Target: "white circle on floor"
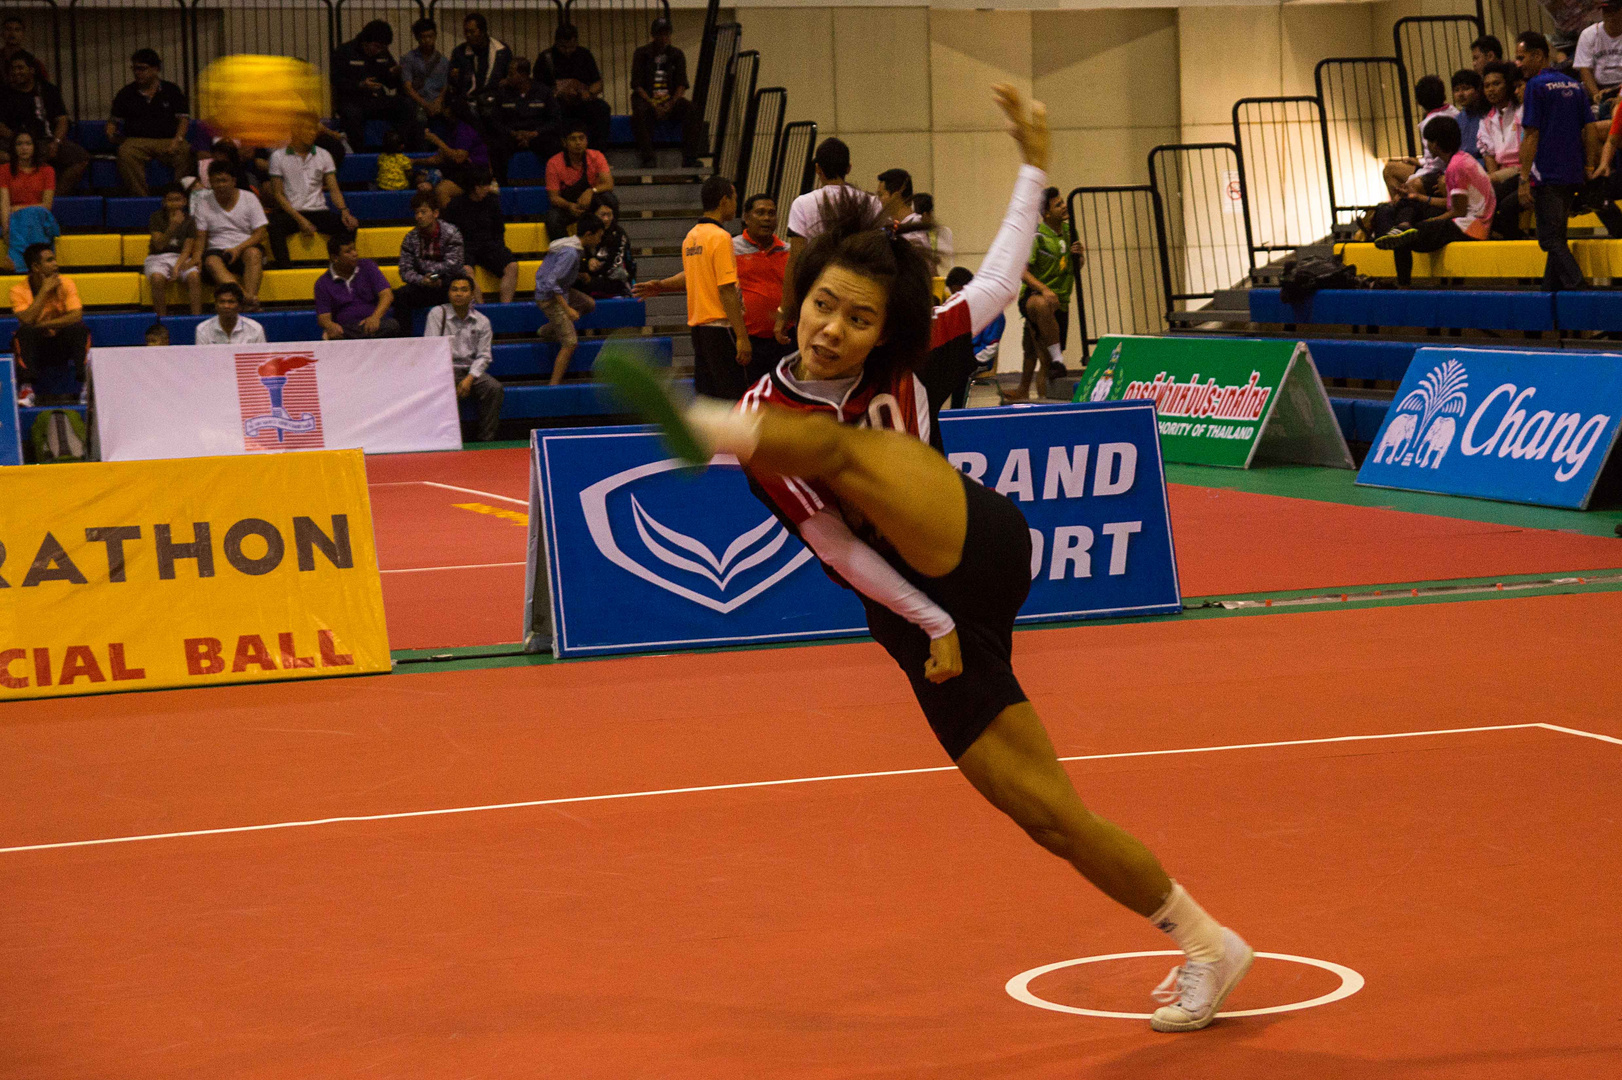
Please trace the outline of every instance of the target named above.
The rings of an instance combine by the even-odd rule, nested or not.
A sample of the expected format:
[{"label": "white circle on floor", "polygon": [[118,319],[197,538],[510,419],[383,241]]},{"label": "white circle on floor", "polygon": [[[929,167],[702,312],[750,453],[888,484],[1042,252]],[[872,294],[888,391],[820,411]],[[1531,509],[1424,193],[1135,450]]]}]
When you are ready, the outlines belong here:
[{"label": "white circle on floor", "polygon": [[[1178,949],[1119,953],[1066,960],[1031,969],[1010,979],[1005,986],[1007,993],[1020,1002],[1047,1010],[1093,1017],[1138,1020],[1149,1020],[1153,1014],[1096,1010],[1061,1004],[1040,997],[1030,990],[1030,983],[1042,975],[1068,967],[1125,959],[1162,956],[1183,957]],[[1304,1001],[1261,1008],[1219,1012],[1218,1017],[1248,1017],[1296,1011],[1324,1005],[1349,997],[1365,987],[1365,979],[1353,969],[1333,962],[1287,954],[1256,952],[1255,958],[1291,962],[1319,968],[1336,974],[1341,980],[1340,986],[1329,993]]]}]

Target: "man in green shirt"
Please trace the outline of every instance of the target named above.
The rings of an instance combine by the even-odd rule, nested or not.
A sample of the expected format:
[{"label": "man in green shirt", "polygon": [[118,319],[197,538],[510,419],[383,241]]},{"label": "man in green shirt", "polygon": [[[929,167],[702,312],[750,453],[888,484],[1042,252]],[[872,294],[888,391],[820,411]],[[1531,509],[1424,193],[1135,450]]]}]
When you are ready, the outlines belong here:
[{"label": "man in green shirt", "polygon": [[1067,205],[1056,186],[1045,190],[1045,209],[1034,240],[1031,258],[1023,276],[1025,286],[1019,301],[1019,311],[1025,319],[1023,369],[1016,401],[1027,398],[1034,377],[1038,398],[1045,397],[1050,372],[1064,372],[1062,352],[1067,340],[1069,302],[1074,280],[1071,255],[1075,257],[1077,270],[1083,264],[1084,250],[1080,241],[1070,242]]}]

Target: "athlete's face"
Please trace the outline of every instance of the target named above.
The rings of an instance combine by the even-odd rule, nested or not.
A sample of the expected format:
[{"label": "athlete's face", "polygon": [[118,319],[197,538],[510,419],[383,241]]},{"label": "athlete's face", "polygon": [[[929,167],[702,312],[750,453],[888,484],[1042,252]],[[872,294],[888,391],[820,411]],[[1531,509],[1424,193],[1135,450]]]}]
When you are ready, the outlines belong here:
[{"label": "athlete's face", "polygon": [[858,373],[873,348],[883,342],[887,307],[887,289],[872,279],[838,266],[830,266],[822,272],[802,304],[798,327],[798,345],[806,376],[815,379],[834,379]]}]

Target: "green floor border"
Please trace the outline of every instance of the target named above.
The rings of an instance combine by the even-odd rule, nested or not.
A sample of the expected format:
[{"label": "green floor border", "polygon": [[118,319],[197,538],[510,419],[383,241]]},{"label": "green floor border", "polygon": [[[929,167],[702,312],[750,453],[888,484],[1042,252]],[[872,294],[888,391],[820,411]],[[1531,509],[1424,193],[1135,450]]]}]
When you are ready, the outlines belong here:
[{"label": "green floor border", "polygon": [[[1257,592],[1184,598],[1184,611],[1175,615],[1047,622],[1016,627],[1017,632],[1154,623],[1167,620],[1242,617],[1537,597],[1622,591],[1622,567],[1606,569],[1401,582],[1340,587]],[[584,662],[616,657],[585,657],[564,661],[548,653],[528,654],[517,644],[392,651],[396,674],[480,670]],[[682,655],[807,647],[869,641],[865,634],[844,637],[683,650]],[[1321,597],[1322,603],[1269,607],[1225,607],[1224,603],[1293,600]],[[1492,588],[1498,584],[1522,586],[1505,592]]]},{"label": "green floor border", "polygon": [[1617,525],[1622,524],[1622,507],[1578,511],[1355,485],[1356,471],[1312,466],[1277,465],[1246,469],[1168,463],[1164,468],[1168,483],[1232,490],[1347,505],[1387,509],[1522,528],[1565,531],[1614,538]]}]

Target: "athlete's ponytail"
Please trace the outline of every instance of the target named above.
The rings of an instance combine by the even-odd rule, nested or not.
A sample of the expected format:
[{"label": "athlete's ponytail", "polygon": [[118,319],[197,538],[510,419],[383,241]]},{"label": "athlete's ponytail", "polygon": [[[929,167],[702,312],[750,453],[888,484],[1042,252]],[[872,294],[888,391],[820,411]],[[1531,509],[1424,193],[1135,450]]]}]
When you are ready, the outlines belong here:
[{"label": "athlete's ponytail", "polygon": [[871,352],[864,367],[871,377],[883,379],[898,369],[919,370],[929,355],[934,304],[931,266],[925,251],[910,241],[868,198],[850,189],[841,189],[824,206],[823,232],[809,242],[795,264],[794,294],[803,302],[827,267],[837,266],[876,281],[887,290],[884,343]]}]

